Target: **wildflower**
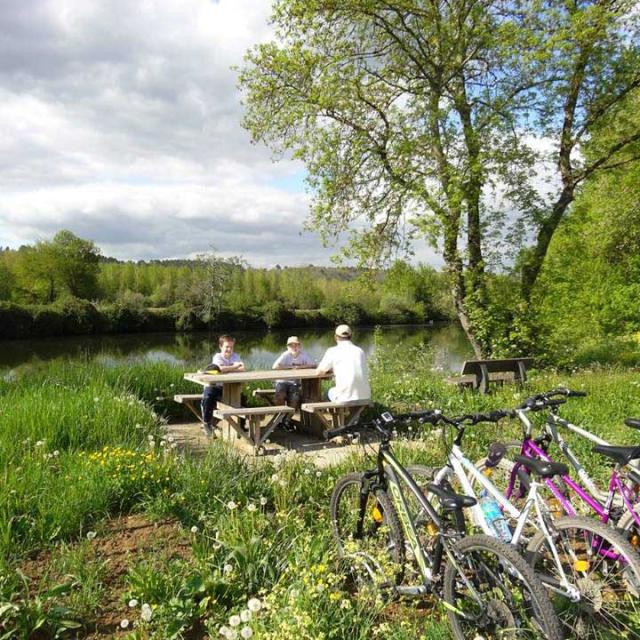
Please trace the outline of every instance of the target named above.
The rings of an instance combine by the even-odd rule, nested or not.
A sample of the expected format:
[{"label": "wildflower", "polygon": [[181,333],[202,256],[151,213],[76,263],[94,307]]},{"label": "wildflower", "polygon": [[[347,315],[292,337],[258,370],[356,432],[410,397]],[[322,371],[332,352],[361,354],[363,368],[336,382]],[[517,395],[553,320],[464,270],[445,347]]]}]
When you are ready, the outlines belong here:
[{"label": "wildflower", "polygon": [[236,627],[240,625],[241,623],[241,619],[239,615],[232,615],[229,620],[229,623],[231,627]]},{"label": "wildflower", "polygon": [[347,599],[343,599],[340,604],[340,608],[343,609],[349,609],[351,606],[351,604],[349,600]]},{"label": "wildflower", "polygon": [[282,478],[279,482],[279,484],[281,487],[285,487],[287,484],[285,480],[283,479]]},{"label": "wildflower", "polygon": [[252,629],[249,627],[243,627],[240,633],[241,637],[247,639],[252,637],[253,633]]},{"label": "wildflower", "polygon": [[121,628],[124,629],[128,628],[130,623],[129,624],[129,620],[125,618],[126,619],[121,620],[120,625]]},{"label": "wildflower", "polygon": [[246,623],[250,621],[252,617],[251,611],[248,609],[244,609],[240,614],[240,618],[242,622]]},{"label": "wildflower", "polygon": [[304,470],[304,474],[306,475],[310,475],[311,471],[311,470],[307,468]]},{"label": "wildflower", "polygon": [[266,497],[262,496],[260,499],[260,504],[261,506],[265,506],[267,504],[268,500]]},{"label": "wildflower", "polygon": [[144,603],[141,608],[141,619],[146,622],[148,622],[152,619],[153,613],[150,605],[146,603]]},{"label": "wildflower", "polygon": [[321,471],[316,471],[316,477],[319,477],[317,478],[321,477],[322,473]]},{"label": "wildflower", "polygon": [[247,606],[249,610],[250,611],[254,613],[258,612],[262,608],[262,604],[260,600],[257,598],[252,598],[248,600]]},{"label": "wildflower", "polygon": [[52,454],[53,457],[55,457],[59,456],[60,453],[59,450],[54,450]]},{"label": "wildflower", "polygon": [[97,532],[93,531],[88,531],[86,535],[86,536],[89,541],[93,540],[97,536]]},{"label": "wildflower", "polygon": [[226,637],[229,630],[226,626],[225,627],[224,625],[219,628],[219,633],[224,637]]},{"label": "wildflower", "polygon": [[175,441],[175,437],[171,435],[170,435],[166,438],[168,442],[173,443]]},{"label": "wildflower", "polygon": [[[95,403],[99,402],[99,396],[98,398],[97,396],[93,398],[94,402],[97,402]],[[125,628],[127,627],[122,627]]]},{"label": "wildflower", "polygon": [[233,567],[231,564],[227,563],[228,564],[225,564],[223,568],[223,572],[226,574],[230,573],[233,571]]},{"label": "wildflower", "polygon": [[129,608],[133,608],[137,607],[138,603],[138,600],[136,599],[131,599],[128,604]]},{"label": "wildflower", "polygon": [[233,501],[229,501],[226,505],[226,508],[231,511],[237,508],[237,504]]},{"label": "wildflower", "polygon": [[279,477],[277,473],[273,473],[271,477],[271,481],[275,483],[276,482],[278,481]]},{"label": "wildflower", "polygon": [[197,526],[195,525],[193,525],[190,530],[191,530],[191,533],[196,534],[198,531],[199,530]]},{"label": "wildflower", "polygon": [[35,443],[36,448],[37,447],[40,447],[44,445],[45,443],[45,441],[44,440],[40,440]]},{"label": "wildflower", "polygon": [[256,507],[255,504],[251,503],[247,505],[247,509],[249,512],[253,512],[256,511]]}]

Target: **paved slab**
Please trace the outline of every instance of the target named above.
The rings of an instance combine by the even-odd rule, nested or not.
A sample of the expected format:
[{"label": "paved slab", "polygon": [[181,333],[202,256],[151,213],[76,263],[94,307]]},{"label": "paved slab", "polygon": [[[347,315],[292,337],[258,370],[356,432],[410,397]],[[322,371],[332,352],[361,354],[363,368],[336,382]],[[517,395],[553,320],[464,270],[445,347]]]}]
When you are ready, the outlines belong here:
[{"label": "paved slab", "polygon": [[[248,456],[257,462],[271,459],[275,456],[289,454],[293,452],[311,459],[316,466],[325,467],[339,462],[352,455],[361,453],[362,448],[356,444],[325,442],[316,436],[294,432],[289,432],[278,429],[265,445],[265,454],[258,456],[254,456],[253,449],[244,439],[238,438],[235,432],[229,430],[218,436],[231,445],[239,454]],[[187,451],[196,456],[205,454],[213,439],[203,433],[200,423],[193,422],[189,423],[167,425],[166,430],[167,435],[172,435],[179,448]]]}]

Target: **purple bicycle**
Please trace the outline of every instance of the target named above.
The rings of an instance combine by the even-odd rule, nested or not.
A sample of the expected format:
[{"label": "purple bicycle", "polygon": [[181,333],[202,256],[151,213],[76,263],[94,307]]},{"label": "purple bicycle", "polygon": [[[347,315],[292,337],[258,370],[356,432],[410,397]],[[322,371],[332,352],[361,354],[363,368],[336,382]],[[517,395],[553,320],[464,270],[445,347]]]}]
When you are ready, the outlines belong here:
[{"label": "purple bicycle", "polygon": [[[549,501],[552,513],[577,516],[577,507],[582,507],[581,512],[590,512],[604,523],[614,525],[620,530],[636,549],[640,551],[640,472],[630,464],[636,460],[640,460],[640,446],[613,446],[600,438],[560,417],[558,408],[569,397],[584,397],[587,393],[563,388],[559,388],[530,397],[514,412],[523,425],[523,441],[510,441],[504,444],[508,450],[530,458],[553,462],[548,450],[550,444],[555,443],[574,469],[580,484],[566,474],[558,478],[549,478],[544,481],[551,494]],[[560,428],[566,429],[594,443],[592,451],[614,462],[614,467],[609,478],[608,491],[604,492],[600,490],[560,432]],[[528,470],[521,463],[504,456],[497,465],[504,475],[501,481],[494,472],[493,480],[503,489],[507,498],[517,501],[526,495],[529,478]],[[527,413],[547,410],[546,420],[541,432],[536,438],[532,436],[533,427]],[[624,422],[629,426],[640,429],[640,420],[629,418]],[[570,502],[573,494],[580,500],[578,504]],[[477,465],[482,469],[486,466],[484,460]]]}]

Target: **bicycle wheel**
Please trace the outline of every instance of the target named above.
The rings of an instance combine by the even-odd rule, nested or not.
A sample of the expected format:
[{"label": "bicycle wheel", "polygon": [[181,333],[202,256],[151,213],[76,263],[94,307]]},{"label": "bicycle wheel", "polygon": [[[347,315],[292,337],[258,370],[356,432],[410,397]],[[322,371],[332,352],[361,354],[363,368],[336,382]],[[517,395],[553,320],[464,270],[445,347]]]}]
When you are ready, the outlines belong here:
[{"label": "bicycle wheel", "polygon": [[458,566],[449,561],[446,567],[444,577],[444,599],[448,617],[455,639],[498,639],[502,640],[539,639],[560,640],[563,635],[546,590],[522,556],[514,548],[486,535],[473,535],[464,538],[454,546],[453,552]]},{"label": "bicycle wheel", "polygon": [[[627,510],[618,521],[616,526],[620,530],[622,534],[630,543],[637,552],[640,552],[640,527],[634,519],[632,514]],[[640,514],[640,505],[636,504],[634,507],[634,511],[636,514]]]},{"label": "bicycle wheel", "polygon": [[380,489],[366,495],[363,521],[359,523],[360,516],[361,492],[363,485],[364,474],[358,472],[345,475],[338,480],[331,496],[330,507],[332,528],[339,556],[343,560],[357,587],[361,588],[366,585],[381,588],[401,583],[403,577],[404,563],[404,539],[401,526],[395,508],[386,493]]},{"label": "bicycle wheel", "polygon": [[[553,523],[553,543],[557,551],[563,571],[571,587],[575,588],[578,597],[571,598],[563,593],[552,592],[552,601],[566,636],[578,640],[610,640],[624,638],[640,639],[640,558],[628,541],[617,532],[601,522],[584,517],[560,518]],[[530,540],[528,549],[536,574],[545,581],[552,581],[557,584],[561,579],[560,572],[553,559],[549,543],[541,531]]]}]

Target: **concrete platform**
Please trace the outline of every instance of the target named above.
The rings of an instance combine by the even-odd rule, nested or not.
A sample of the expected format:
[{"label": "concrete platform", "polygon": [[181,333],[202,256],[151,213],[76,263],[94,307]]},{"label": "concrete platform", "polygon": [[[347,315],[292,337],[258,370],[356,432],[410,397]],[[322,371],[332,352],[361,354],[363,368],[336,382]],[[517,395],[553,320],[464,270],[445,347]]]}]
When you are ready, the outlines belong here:
[{"label": "concrete platform", "polygon": [[[291,455],[291,451],[310,458],[317,467],[325,467],[335,464],[353,455],[359,455],[362,451],[362,446],[355,444],[333,442],[326,442],[314,435],[295,432],[288,432],[278,428],[271,436],[265,446],[265,453],[255,457],[253,449],[243,438],[238,437],[233,430],[227,428],[223,434],[217,431],[218,437],[229,443],[240,455],[246,456],[254,460],[258,463],[262,460],[268,460],[280,455]],[[188,451],[194,455],[204,455],[208,447],[215,438],[208,437],[203,433],[200,423],[193,422],[181,424],[166,425],[166,434],[173,437],[179,448]]]}]

